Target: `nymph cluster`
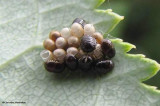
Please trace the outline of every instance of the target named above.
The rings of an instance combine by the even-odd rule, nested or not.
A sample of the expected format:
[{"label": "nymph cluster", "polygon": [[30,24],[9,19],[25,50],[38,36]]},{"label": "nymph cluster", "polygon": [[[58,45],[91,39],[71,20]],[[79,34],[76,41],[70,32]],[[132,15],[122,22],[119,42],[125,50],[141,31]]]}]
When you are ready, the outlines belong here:
[{"label": "nymph cluster", "polygon": [[111,71],[114,66],[114,65],[111,59],[115,56],[115,49],[112,43],[109,39],[104,39],[102,34],[100,32],[96,32],[95,27],[91,24],[86,24],[85,20],[77,18],[72,22],[71,28],[63,28],[60,32],[56,31],[51,31],[48,39],[44,40],[43,45],[45,49],[40,54],[44,62],[45,69],[50,72],[58,73],[63,72],[66,67],[70,70],[74,71],[79,68],[83,71],[88,71],[92,69],[99,73],[106,73],[110,71]]}]

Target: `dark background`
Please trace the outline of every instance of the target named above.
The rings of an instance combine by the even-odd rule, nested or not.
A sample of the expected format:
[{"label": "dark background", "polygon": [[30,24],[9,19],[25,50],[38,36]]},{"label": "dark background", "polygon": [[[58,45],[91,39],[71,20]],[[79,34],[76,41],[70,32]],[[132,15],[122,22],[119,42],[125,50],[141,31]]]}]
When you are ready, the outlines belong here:
[{"label": "dark background", "polygon": [[[132,53],[145,54],[146,56],[147,57],[155,60],[160,63],[160,17],[160,0],[116,0],[112,0],[108,1],[106,0],[104,4],[98,8],[103,9],[112,9],[114,13],[115,12],[125,17],[123,21],[120,22],[120,23],[110,34],[113,36],[121,38],[126,42],[129,42],[135,45],[136,45],[136,49],[130,51],[130,53]],[[158,74],[147,81],[143,82],[150,85],[157,86],[159,90],[160,88],[160,71]]]}]

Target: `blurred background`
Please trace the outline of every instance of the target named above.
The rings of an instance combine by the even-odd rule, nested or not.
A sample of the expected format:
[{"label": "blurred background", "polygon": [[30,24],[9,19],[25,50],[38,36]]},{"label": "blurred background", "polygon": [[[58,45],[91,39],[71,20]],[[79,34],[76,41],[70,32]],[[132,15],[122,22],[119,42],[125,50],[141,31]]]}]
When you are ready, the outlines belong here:
[{"label": "blurred background", "polygon": [[[113,36],[121,38],[126,42],[129,42],[135,45],[136,45],[136,49],[130,51],[132,52],[129,53],[136,53],[145,54],[146,56],[147,57],[155,60],[160,63],[160,0],[131,0],[107,0],[109,1],[106,0],[104,4],[99,7],[101,9],[111,9],[115,12],[125,17],[123,21],[120,22],[120,23],[110,34]],[[159,90],[160,88],[160,71],[158,74],[147,81],[143,82],[150,85],[157,86]]]}]

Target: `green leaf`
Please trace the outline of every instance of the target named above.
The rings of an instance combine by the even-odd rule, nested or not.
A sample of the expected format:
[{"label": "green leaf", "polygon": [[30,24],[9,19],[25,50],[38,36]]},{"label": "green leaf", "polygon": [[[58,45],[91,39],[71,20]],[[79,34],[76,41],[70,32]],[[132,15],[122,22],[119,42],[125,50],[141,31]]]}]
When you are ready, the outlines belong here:
[{"label": "green leaf", "polygon": [[[135,55],[125,53],[136,47],[134,45],[124,42],[120,39],[111,39],[115,46],[117,53],[113,60],[115,64],[113,71],[108,74],[103,76],[95,75],[91,73],[86,74],[79,72],[75,73],[65,72],[61,74],[55,74],[45,71],[42,61],[38,53],[43,50],[42,41],[49,36],[47,35],[51,29],[59,30],[64,27],[69,27],[72,21],[77,17],[82,18],[95,25],[96,29],[104,34],[109,33],[123,17],[118,15],[110,10],[97,10],[96,7],[103,3],[104,0],[60,0],[62,1],[54,0],[42,0],[18,1],[0,0],[0,37],[1,35],[0,44],[1,42],[0,51],[1,49],[0,56],[0,105],[8,105],[1,102],[3,101],[7,102],[11,101],[26,102],[26,105],[31,106],[54,106],[61,105],[59,106],[67,105],[72,106],[76,105],[83,106],[133,106],[160,106],[160,91],[156,90],[156,88],[141,83],[141,81],[148,79],[157,73],[160,68],[160,65],[155,61],[145,58],[144,55],[139,54]],[[19,104],[7,104],[10,106]]]}]

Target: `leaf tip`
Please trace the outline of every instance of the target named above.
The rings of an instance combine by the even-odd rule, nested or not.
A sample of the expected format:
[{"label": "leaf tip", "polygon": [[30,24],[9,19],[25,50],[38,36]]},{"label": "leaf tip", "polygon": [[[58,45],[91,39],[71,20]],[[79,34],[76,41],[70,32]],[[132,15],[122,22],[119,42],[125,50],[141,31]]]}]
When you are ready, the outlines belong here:
[{"label": "leaf tip", "polygon": [[156,64],[155,64],[157,68],[157,72],[158,71],[160,70],[160,64],[156,62]]},{"label": "leaf tip", "polygon": [[106,12],[112,12],[112,9],[107,9]]},{"label": "leaf tip", "polygon": [[158,63],[154,60],[152,60],[152,61],[154,65],[154,69],[153,74],[155,75],[160,69],[160,64]]},{"label": "leaf tip", "polygon": [[156,86],[146,85],[148,84],[141,83],[142,86],[150,91],[152,91],[154,93],[159,93],[160,95],[160,90],[158,90]]},{"label": "leaf tip", "polygon": [[107,9],[106,12],[111,15],[116,17],[117,19],[121,21],[122,20],[124,19],[124,16],[119,15],[116,13],[111,10],[113,9]]},{"label": "leaf tip", "polygon": [[[132,49],[135,49],[136,47],[136,46],[127,42],[123,42],[123,40],[118,38],[114,39],[111,39],[112,42],[115,43],[115,46],[122,48],[124,52],[128,52]],[[119,45],[120,44],[122,45]]]}]

